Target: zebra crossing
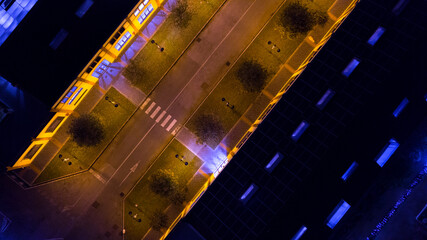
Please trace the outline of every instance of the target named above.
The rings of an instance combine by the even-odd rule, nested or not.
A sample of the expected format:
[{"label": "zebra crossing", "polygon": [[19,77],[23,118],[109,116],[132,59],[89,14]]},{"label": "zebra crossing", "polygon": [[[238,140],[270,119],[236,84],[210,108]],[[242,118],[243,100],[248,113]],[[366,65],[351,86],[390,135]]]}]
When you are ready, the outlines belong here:
[{"label": "zebra crossing", "polygon": [[167,132],[171,132],[172,136],[176,134],[180,127],[180,126],[181,125],[177,124],[177,120],[170,115],[165,111],[163,110],[162,112],[162,107],[158,105],[153,101],[149,98],[148,97],[140,107],[140,110],[145,111],[145,113],[157,123],[160,123],[160,126],[164,128]]}]

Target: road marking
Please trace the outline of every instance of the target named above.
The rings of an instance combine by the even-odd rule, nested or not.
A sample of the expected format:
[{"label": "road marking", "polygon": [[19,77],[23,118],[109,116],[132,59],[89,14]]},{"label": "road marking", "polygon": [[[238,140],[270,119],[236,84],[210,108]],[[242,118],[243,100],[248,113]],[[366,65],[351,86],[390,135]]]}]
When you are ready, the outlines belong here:
[{"label": "road marking", "polygon": [[170,124],[166,130],[169,131],[170,131],[170,129],[174,126],[177,121],[175,118]]},{"label": "road marking", "polygon": [[149,98],[147,98],[141,106],[140,109],[143,110],[148,103],[149,103],[151,99]]},{"label": "road marking", "polygon": [[177,135],[176,134],[181,127],[181,125],[178,125],[172,132],[171,134],[173,135]]},{"label": "road marking", "polygon": [[144,112],[147,114],[152,110],[152,109],[155,105],[157,103],[153,102],[152,102],[148,109]]},{"label": "road marking", "polygon": [[88,171],[100,181],[104,184],[106,183],[106,180],[98,173],[92,169],[91,169]]},{"label": "road marking", "polygon": [[166,123],[171,119],[171,115],[168,115],[166,119],[165,119],[161,125],[161,127],[165,127]]},{"label": "road marking", "polygon": [[108,184],[109,183],[112,178],[113,180],[113,178],[123,165],[129,158],[134,152],[138,147],[142,141],[143,141],[153,128],[154,128],[155,124],[154,123],[141,139],[135,146],[132,150],[122,162],[112,175],[108,180],[106,183]]},{"label": "road marking", "polygon": [[163,111],[158,117],[156,120],[157,123],[163,118],[166,113],[166,111]]},{"label": "road marking", "polygon": [[151,115],[150,117],[153,119],[157,114],[160,110],[161,108],[159,105]]}]

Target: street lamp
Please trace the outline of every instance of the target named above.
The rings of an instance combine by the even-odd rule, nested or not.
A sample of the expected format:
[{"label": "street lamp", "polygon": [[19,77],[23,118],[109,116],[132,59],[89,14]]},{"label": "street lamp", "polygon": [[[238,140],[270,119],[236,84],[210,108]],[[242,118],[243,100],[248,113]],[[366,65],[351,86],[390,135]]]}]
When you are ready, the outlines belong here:
[{"label": "street lamp", "polygon": [[151,43],[156,45],[157,47],[160,51],[161,52],[165,51],[164,50],[164,48],[160,46],[157,42],[156,43],[154,39],[150,41],[152,42]]},{"label": "street lamp", "polygon": [[277,48],[277,52],[280,52],[281,51],[280,48],[278,48],[276,44],[272,43],[272,41],[268,41],[267,44],[269,45],[274,44],[272,45],[272,49],[273,49]]},{"label": "street lamp", "polygon": [[68,165],[72,165],[72,163],[68,157],[63,159],[62,156],[62,154],[59,154],[58,156],[61,161],[68,164]]},{"label": "street lamp", "polygon": [[226,103],[226,106],[230,108],[230,109],[234,109],[234,105],[232,105],[224,98],[222,98],[222,101]]},{"label": "street lamp", "polygon": [[179,154],[176,154],[175,157],[176,158],[178,159],[186,165],[188,165],[188,162],[184,160],[184,156],[180,156]]},{"label": "street lamp", "polygon": [[118,103],[112,100],[109,100],[111,99],[107,96],[106,95],[105,100],[106,100],[112,104],[113,105],[115,106],[113,107],[117,107],[120,105]]}]

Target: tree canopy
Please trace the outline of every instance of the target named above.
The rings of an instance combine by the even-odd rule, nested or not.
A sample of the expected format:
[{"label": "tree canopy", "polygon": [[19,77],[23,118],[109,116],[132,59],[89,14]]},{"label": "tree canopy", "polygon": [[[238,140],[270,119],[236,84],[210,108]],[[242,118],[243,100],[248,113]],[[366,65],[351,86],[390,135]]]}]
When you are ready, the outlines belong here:
[{"label": "tree canopy", "polygon": [[246,90],[250,92],[260,92],[263,88],[265,84],[268,74],[267,70],[259,63],[257,61],[253,60],[249,60],[244,62],[239,66],[239,68],[237,72],[237,76],[239,80],[242,84],[245,89]]},{"label": "tree canopy", "polygon": [[298,34],[304,34],[310,31],[317,25],[322,25],[326,23],[327,17],[326,13],[318,11],[311,10],[306,6],[297,1],[291,3],[286,6],[280,15],[280,23],[283,28],[288,32],[293,35]]},{"label": "tree canopy", "polygon": [[105,135],[104,128],[98,118],[92,115],[88,114],[84,114],[77,118],[72,121],[67,132],[72,136],[72,140],[76,142],[80,146],[93,146],[98,144],[104,139]]}]

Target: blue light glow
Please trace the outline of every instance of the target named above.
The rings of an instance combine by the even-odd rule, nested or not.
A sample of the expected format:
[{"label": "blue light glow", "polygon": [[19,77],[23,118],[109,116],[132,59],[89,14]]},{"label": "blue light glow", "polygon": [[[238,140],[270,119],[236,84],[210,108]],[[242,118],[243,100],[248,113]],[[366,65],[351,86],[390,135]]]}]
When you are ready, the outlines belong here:
[{"label": "blue light glow", "polygon": [[251,198],[258,188],[255,184],[251,184],[249,187],[240,198],[241,201],[245,203],[246,202]]},{"label": "blue light glow", "polygon": [[275,155],[266,166],[265,168],[270,174],[279,163],[283,158],[284,156],[280,153],[278,151]]},{"label": "blue light glow", "polygon": [[400,144],[394,139],[393,138],[389,140],[389,141],[376,158],[376,163],[381,167],[385,166],[384,165],[398,148]]},{"label": "blue light glow", "polygon": [[370,234],[366,239],[371,240],[375,239],[384,226],[391,218],[396,212],[396,211],[399,207],[409,196],[412,192],[412,191],[424,178],[427,173],[427,167],[426,167],[415,177],[410,186],[406,191],[407,192],[403,193],[396,203],[394,205],[384,217],[376,226]]},{"label": "blue light glow", "polygon": [[82,18],[85,14],[90,8],[93,4],[93,0],[85,0],[80,6],[78,10],[74,13],[80,18]]},{"label": "blue light glow", "polygon": [[53,39],[50,43],[49,45],[52,49],[56,50],[65,39],[68,35],[68,31],[65,31],[67,30],[61,28],[60,30]]},{"label": "blue light glow", "polygon": [[336,226],[336,225],[350,208],[350,206],[346,201],[342,200],[339,203],[328,217],[327,219],[327,223],[326,225],[332,229]]},{"label": "blue light glow", "polygon": [[68,103],[68,105],[69,105],[73,102],[77,95],[81,92],[82,88],[80,88],[74,95],[70,100]]},{"label": "blue light glow", "polygon": [[393,114],[395,118],[396,116],[396,119],[407,105],[409,102],[410,101],[406,98],[405,97],[394,111]]},{"label": "blue light glow", "polygon": [[350,75],[355,69],[359,64],[360,62],[358,59],[354,58],[353,58],[347,66],[342,72],[342,73],[344,76],[349,77]]},{"label": "blue light glow", "polygon": [[126,43],[130,38],[132,35],[128,32],[126,32],[120,39],[115,46],[115,47],[119,52],[121,49]]},{"label": "blue light glow", "polygon": [[369,39],[367,42],[369,45],[374,46],[375,44],[383,34],[385,32],[385,28],[384,28],[380,26],[381,27],[378,27],[376,31],[374,33]]},{"label": "blue light glow", "polygon": [[347,170],[342,176],[342,178],[341,176],[342,180],[346,181],[354,172],[358,166],[358,163],[357,162],[353,162],[349,168]]},{"label": "blue light glow", "polygon": [[92,74],[92,76],[93,76],[97,78],[104,73],[110,64],[110,62],[108,60],[104,59],[95,70]]},{"label": "blue light glow", "polygon": [[150,14],[154,9],[151,3],[142,13],[140,17],[139,16],[138,21],[141,24],[145,21],[146,17],[147,19]]},{"label": "blue light glow", "polygon": [[299,240],[305,232],[307,229],[307,227],[303,226],[298,230],[298,231],[292,238],[291,240]]},{"label": "blue light glow", "polygon": [[1,1],[0,10],[0,47],[2,44],[14,30],[31,9],[38,0],[21,0],[19,1]]},{"label": "blue light glow", "polygon": [[294,141],[297,141],[309,126],[309,123],[305,121],[302,121],[297,128],[293,133],[291,137]]},{"label": "blue light glow", "polygon": [[320,99],[317,103],[316,106],[318,109],[323,110],[323,109],[326,105],[332,98],[335,94],[334,90],[328,89]]}]

